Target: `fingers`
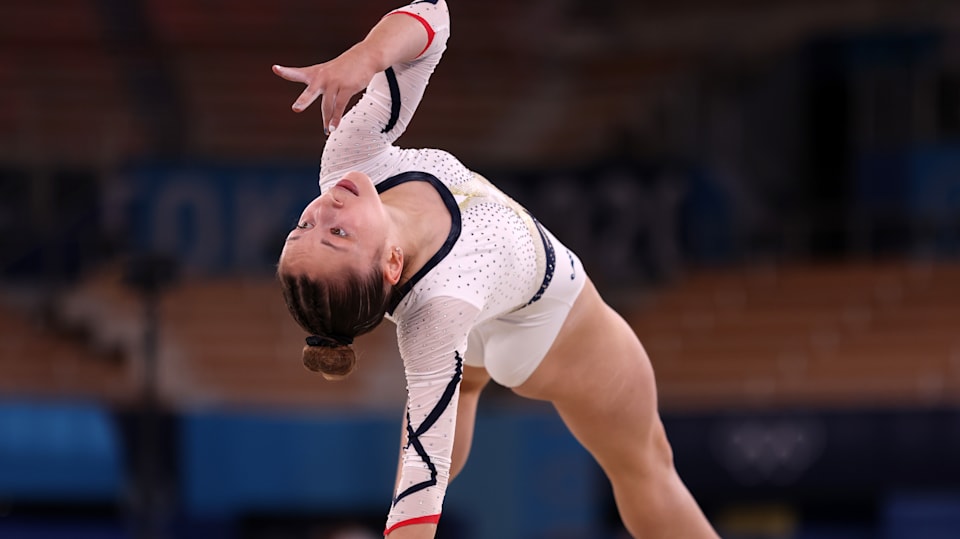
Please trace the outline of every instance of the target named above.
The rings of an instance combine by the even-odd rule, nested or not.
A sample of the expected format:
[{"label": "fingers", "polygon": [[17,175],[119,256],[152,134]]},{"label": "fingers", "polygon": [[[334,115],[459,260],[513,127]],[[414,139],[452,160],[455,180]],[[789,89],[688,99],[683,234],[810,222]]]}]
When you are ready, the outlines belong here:
[{"label": "fingers", "polygon": [[272,69],[275,74],[286,80],[301,83],[307,86],[292,105],[292,111],[299,113],[308,108],[322,93],[321,108],[324,125],[324,131],[327,135],[338,127],[350,99],[358,90],[352,90],[352,86],[343,84],[342,77],[331,76],[319,64],[305,68],[297,68],[278,65],[273,65]]},{"label": "fingers", "polygon": [[273,65],[272,69],[275,74],[288,81],[306,83],[308,82],[308,77],[306,71],[302,68],[294,68],[277,65]]},{"label": "fingers", "polygon": [[[308,86],[299,96],[292,106],[293,112],[301,112],[311,105],[321,93],[320,89],[314,86]],[[327,99],[325,95],[324,100]]]},{"label": "fingers", "polygon": [[331,116],[330,127],[331,132],[339,126],[342,118],[346,111],[347,106],[351,97],[357,92],[345,92],[341,91],[337,93]]},{"label": "fingers", "polygon": [[325,94],[321,103],[322,114],[325,122],[325,131],[328,135],[338,128],[352,96],[360,91],[349,87],[341,86],[330,89],[329,93]]},{"label": "fingers", "polygon": [[324,132],[328,135],[335,130],[339,124],[343,111],[343,106],[338,107],[338,93],[325,93],[321,102],[321,107],[324,124]]},{"label": "fingers", "polygon": [[277,65],[272,65],[273,72],[285,80],[306,84],[307,86],[299,96],[292,106],[294,112],[301,112],[311,105],[321,92],[317,86],[311,84],[310,73],[304,68],[294,68]]}]

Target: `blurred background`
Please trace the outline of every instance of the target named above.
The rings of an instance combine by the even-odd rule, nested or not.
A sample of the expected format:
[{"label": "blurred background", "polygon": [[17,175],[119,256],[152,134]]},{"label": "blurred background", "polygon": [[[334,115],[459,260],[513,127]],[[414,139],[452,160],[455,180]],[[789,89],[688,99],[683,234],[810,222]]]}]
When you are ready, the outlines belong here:
[{"label": "blurred background", "polygon": [[[638,331],[657,370],[662,415],[683,477],[725,539],[956,539],[960,532],[960,3],[948,0],[537,0],[451,1],[453,37],[402,146],[446,148],[522,202],[583,258],[598,287]],[[378,538],[389,505],[405,386],[390,326],[359,340],[360,369],[344,383],[329,383],[301,367],[302,333],[287,316],[273,274],[282,239],[314,194],[323,138],[318,109],[297,116],[288,108],[301,89],[272,75],[271,64],[307,65],[331,58],[358,40],[394,4],[368,0],[46,0],[6,0],[0,7],[0,538]],[[549,408],[491,386],[482,402],[471,461],[448,491],[440,538],[624,538],[603,476]]]}]

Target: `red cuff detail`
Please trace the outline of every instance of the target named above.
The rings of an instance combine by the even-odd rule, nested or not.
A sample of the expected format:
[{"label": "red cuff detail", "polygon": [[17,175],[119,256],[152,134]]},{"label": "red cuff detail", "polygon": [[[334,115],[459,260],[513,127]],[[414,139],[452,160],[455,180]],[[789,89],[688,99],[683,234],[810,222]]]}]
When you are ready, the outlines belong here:
[{"label": "red cuff detail", "polygon": [[419,21],[424,27],[427,33],[427,43],[423,50],[417,55],[417,57],[421,56],[430,46],[435,36],[435,32],[428,22],[422,17],[414,13],[406,11],[395,11],[388,14],[388,15],[401,14],[409,15]]},{"label": "red cuff detail", "polygon": [[398,528],[409,525],[418,524],[437,524],[440,518],[440,514],[433,515],[429,515],[420,517],[417,517],[399,522],[384,530],[384,536],[386,536]]}]

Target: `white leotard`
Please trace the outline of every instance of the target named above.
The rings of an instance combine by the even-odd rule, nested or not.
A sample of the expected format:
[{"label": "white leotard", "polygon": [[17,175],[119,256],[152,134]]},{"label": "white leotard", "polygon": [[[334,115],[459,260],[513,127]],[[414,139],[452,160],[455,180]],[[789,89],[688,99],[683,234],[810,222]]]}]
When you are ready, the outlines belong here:
[{"label": "white leotard", "polygon": [[376,75],[357,104],[349,111],[327,141],[321,159],[320,189],[325,192],[350,171],[362,171],[371,177],[380,193],[408,180],[432,183],[451,213],[451,231],[442,248],[401,289],[401,298],[387,316],[397,324],[398,342],[406,373],[408,396],[408,432],[400,480],[387,522],[387,530],[414,522],[437,522],[449,474],[462,365],[484,366],[496,382],[513,387],[525,381],[546,354],[586,278],[578,259],[517,203],[445,151],[433,149],[401,149],[393,144],[406,128],[445,49],[450,30],[446,2],[441,0],[417,2],[389,13],[411,16],[421,21],[430,40],[424,51],[414,60]]}]

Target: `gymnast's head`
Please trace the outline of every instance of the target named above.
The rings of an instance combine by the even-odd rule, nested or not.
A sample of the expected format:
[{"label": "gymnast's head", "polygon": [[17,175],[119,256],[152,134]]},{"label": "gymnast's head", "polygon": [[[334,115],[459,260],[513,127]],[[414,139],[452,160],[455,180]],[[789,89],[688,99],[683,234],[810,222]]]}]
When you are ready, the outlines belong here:
[{"label": "gymnast's head", "polygon": [[386,209],[369,177],[359,172],[350,172],[332,188],[310,202],[304,210],[296,227],[288,235],[279,259],[277,272],[286,304],[294,320],[310,335],[303,350],[303,361],[307,368],[320,372],[328,379],[339,379],[349,374],[356,367],[356,358],[351,345],[354,337],[369,332],[381,322],[389,306],[403,267],[403,252],[397,247]]}]

